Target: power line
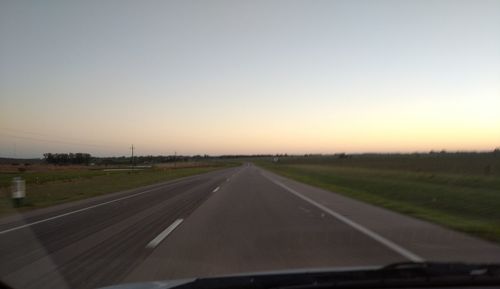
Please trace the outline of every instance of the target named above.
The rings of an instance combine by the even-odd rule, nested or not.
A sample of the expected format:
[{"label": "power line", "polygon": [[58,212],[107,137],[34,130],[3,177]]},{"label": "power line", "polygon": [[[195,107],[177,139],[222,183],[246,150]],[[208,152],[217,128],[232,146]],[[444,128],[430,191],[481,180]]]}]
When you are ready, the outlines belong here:
[{"label": "power line", "polygon": [[[44,134],[36,132],[32,132],[23,130],[18,130],[5,127],[0,127],[0,130],[8,131],[12,133],[28,134],[40,136],[45,137],[50,137],[54,138],[54,136],[52,135]],[[80,140],[75,140],[77,141],[79,141]],[[72,139],[74,140],[76,139]]]},{"label": "power line", "polygon": [[29,140],[38,142],[51,143],[56,143],[70,145],[90,146],[97,147],[101,147],[97,145],[79,143],[67,142],[66,141],[50,140],[42,139],[30,137],[21,136],[17,136],[15,135],[2,133],[2,135],[5,135],[9,137],[20,139]]},{"label": "power line", "polygon": [[[35,141],[39,142],[52,143],[56,143],[70,145],[74,145],[105,148],[110,148],[109,146],[105,145],[92,144],[81,141],[75,139],[71,140],[61,140],[61,138],[57,139],[57,138],[42,134],[25,132],[20,131],[16,131],[9,129],[4,128],[0,128],[1,130],[13,132],[11,133],[0,132],[0,134],[5,135],[9,137],[20,139]],[[30,134],[47,137],[50,137],[50,139],[37,137],[18,135],[19,134]]]}]

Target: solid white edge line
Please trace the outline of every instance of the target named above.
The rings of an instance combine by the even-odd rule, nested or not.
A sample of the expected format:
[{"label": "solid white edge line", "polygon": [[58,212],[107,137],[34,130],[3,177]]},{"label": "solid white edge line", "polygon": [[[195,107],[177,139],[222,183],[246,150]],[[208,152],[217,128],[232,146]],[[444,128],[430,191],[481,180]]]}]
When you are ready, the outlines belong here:
[{"label": "solid white edge line", "polygon": [[0,231],[0,235],[3,234],[10,232],[28,227],[34,225],[45,222],[60,218],[66,216],[81,212],[88,210],[105,205],[119,201],[131,198],[160,189],[161,187],[160,188],[156,188],[148,190],[127,196],[102,203],[80,209],[66,213],[58,215],[37,221],[33,222],[23,225],[15,227],[2,231]]},{"label": "solid white edge line", "polygon": [[214,192],[214,193],[218,191],[220,188],[219,186],[215,188],[212,192]]},{"label": "solid white edge line", "polygon": [[175,221],[168,227],[152,240],[146,245],[146,248],[154,248],[160,243],[171,233],[183,222],[183,219],[178,219]]},{"label": "solid white edge line", "polygon": [[265,176],[277,185],[285,189],[296,196],[320,209],[342,222],[352,227],[362,233],[378,242],[401,255],[412,261],[416,262],[420,262],[424,261],[424,259],[408,250],[393,242],[385,238],[371,230],[355,222],[317,202],[305,196],[291,188],[280,182],[273,179],[268,176]]}]

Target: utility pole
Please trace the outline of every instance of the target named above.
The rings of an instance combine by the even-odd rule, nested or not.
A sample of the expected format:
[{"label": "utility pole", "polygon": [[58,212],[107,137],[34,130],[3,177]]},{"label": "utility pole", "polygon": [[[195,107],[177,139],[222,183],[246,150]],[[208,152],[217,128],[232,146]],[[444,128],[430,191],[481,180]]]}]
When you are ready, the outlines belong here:
[{"label": "utility pole", "polygon": [[176,160],[177,162],[176,154],[176,150],[174,153],[174,169],[176,166]]},{"label": "utility pole", "polygon": [[132,144],[130,148],[131,150],[131,158],[132,166],[134,166],[134,145]]}]

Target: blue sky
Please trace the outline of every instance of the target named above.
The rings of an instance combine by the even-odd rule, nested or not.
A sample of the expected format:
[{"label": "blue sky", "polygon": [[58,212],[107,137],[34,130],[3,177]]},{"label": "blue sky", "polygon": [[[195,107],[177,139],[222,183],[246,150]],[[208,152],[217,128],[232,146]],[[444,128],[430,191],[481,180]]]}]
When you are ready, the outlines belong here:
[{"label": "blue sky", "polygon": [[500,1],[79,1],[1,1],[0,7],[0,156],[38,156],[47,151],[83,151],[98,155],[126,155],[131,142],[138,146],[138,154],[170,154],[176,151],[183,154],[352,152],[373,151],[424,151],[432,149],[465,150],[490,150],[500,145],[500,53]]}]

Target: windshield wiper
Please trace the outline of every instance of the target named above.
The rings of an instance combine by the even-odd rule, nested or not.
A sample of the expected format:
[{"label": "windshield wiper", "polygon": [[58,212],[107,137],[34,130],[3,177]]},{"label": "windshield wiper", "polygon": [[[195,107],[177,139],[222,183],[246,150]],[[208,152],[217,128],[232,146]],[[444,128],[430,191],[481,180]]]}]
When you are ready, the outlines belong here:
[{"label": "windshield wiper", "polygon": [[465,285],[477,286],[482,285],[500,285],[500,264],[478,264],[456,263],[423,262],[418,263],[410,262],[406,263],[398,263],[375,269],[340,270],[328,271],[289,273],[240,275],[224,277],[200,278],[173,288],[180,289],[297,289],[320,288],[382,288],[421,287],[437,287]]}]

